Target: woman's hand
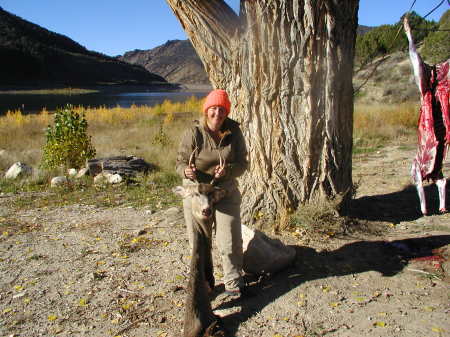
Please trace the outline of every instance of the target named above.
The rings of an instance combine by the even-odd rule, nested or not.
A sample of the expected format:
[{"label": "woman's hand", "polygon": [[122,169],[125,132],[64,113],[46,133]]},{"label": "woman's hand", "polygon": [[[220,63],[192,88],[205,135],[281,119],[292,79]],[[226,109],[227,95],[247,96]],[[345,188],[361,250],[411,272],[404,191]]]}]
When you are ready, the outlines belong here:
[{"label": "woman's hand", "polygon": [[191,166],[187,166],[184,171],[185,177],[191,180],[196,180],[196,169],[194,164],[191,164]]},{"label": "woman's hand", "polygon": [[217,179],[222,177],[225,176],[226,172],[225,166],[221,166],[219,165],[215,167],[214,172],[214,178]]}]

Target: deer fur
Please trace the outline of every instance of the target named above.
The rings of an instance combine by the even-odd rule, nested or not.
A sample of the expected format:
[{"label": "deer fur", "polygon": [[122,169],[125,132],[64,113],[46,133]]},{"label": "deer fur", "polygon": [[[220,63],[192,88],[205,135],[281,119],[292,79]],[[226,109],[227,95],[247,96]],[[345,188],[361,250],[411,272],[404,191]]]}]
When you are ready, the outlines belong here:
[{"label": "deer fur", "polygon": [[190,273],[185,306],[184,333],[183,337],[215,337],[224,336],[224,332],[220,330],[218,317],[215,316],[212,310],[208,292],[214,288],[214,282],[213,267],[211,250],[212,234],[212,228],[214,220],[214,204],[224,197],[226,193],[225,190],[215,187],[210,184],[205,184],[200,183],[186,186],[178,186],[172,190],[184,198],[190,197],[192,202],[193,232],[194,230],[192,257],[190,267]]}]

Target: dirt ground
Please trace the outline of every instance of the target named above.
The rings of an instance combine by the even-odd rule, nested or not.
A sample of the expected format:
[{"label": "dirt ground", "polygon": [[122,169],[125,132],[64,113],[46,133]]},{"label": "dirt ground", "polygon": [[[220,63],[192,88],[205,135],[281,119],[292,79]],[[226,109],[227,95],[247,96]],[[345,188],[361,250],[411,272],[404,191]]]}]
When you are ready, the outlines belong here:
[{"label": "dirt ground", "polygon": [[[414,189],[407,186],[410,162],[414,153],[414,148],[390,147],[368,155],[362,155],[354,160],[354,180],[359,186],[349,215],[365,224],[367,231],[340,237],[309,240],[298,233],[286,233],[277,237],[287,244],[295,247],[297,255],[294,265],[277,274],[256,279],[249,276],[250,288],[256,296],[239,301],[221,301],[220,296],[212,301],[213,308],[225,315],[223,319],[230,336],[252,337],[335,336],[349,337],[372,336],[402,336],[407,337],[450,336],[450,214],[438,214],[437,191],[433,185],[426,188],[431,215],[424,217],[419,214],[419,205]],[[0,336],[75,336],[168,337],[181,335],[190,255],[185,234],[181,208],[158,210],[126,207],[104,208],[80,204],[58,208],[34,208],[14,214],[8,204],[18,195],[0,194],[0,219],[14,219],[14,223],[2,228],[0,239]],[[216,265],[216,278],[220,281],[220,265]],[[214,261],[218,262],[217,250],[214,246]],[[443,171],[450,172],[448,163]]]}]

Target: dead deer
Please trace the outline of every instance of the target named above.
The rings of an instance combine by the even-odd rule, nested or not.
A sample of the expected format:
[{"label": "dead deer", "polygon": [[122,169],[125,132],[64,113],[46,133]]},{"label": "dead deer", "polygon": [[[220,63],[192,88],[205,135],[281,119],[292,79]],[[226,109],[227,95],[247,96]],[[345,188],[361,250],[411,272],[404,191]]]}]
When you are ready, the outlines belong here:
[{"label": "dead deer", "polygon": [[190,197],[192,202],[193,234],[193,246],[189,280],[185,308],[184,331],[184,337],[214,337],[225,336],[224,331],[220,329],[219,319],[214,315],[209,298],[209,293],[214,287],[214,282],[213,267],[211,250],[212,234],[212,228],[214,220],[214,205],[225,196],[226,191],[210,184],[197,183],[191,185],[174,187],[173,192],[178,194],[184,198]]},{"label": "dead deer", "polygon": [[450,108],[449,104],[450,84],[450,59],[436,65],[432,66],[425,63],[417,51],[412,35],[411,29],[408,22],[408,16],[405,16],[403,22],[405,31],[409,44],[409,53],[410,59],[413,69],[415,80],[420,92],[421,104],[418,131],[418,149],[411,168],[411,175],[419,196],[420,206],[422,214],[427,215],[427,209],[425,195],[422,181],[427,180],[431,180],[437,185],[439,198],[439,212],[443,213],[447,212],[446,205],[446,180],[442,172],[443,164],[447,154],[450,142]]}]

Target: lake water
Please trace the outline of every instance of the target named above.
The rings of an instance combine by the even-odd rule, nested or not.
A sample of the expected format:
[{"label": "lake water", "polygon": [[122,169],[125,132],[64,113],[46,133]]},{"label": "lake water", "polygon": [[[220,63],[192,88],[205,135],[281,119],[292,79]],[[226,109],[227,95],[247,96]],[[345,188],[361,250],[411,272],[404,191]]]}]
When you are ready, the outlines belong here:
[{"label": "lake water", "polygon": [[4,115],[8,110],[13,111],[21,109],[23,114],[36,113],[40,111],[45,107],[49,111],[54,111],[57,107],[61,107],[69,103],[76,106],[80,105],[84,106],[97,107],[101,106],[112,107],[118,106],[125,107],[129,107],[134,104],[152,106],[162,103],[166,99],[176,102],[184,101],[193,96],[198,98],[202,98],[206,96],[208,92],[134,92],[112,93],[95,93],[75,95],[42,95],[26,94],[28,95],[16,94],[0,95],[0,115]]}]

